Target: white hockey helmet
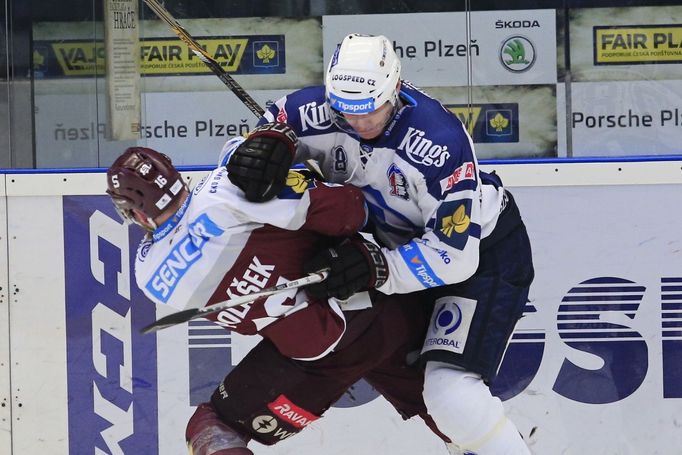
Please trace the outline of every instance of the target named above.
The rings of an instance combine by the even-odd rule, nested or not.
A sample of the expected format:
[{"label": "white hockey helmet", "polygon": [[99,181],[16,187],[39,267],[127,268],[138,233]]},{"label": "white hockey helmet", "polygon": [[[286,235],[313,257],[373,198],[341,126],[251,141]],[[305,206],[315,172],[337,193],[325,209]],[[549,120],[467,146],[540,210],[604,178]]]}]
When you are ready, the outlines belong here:
[{"label": "white hockey helmet", "polygon": [[398,94],[397,86],[399,81],[401,65],[390,41],[383,35],[375,36],[356,34],[350,34],[339,44],[329,64],[325,79],[326,97],[333,114],[363,114],[370,113],[383,106],[386,102],[390,102],[393,106],[397,106]]}]

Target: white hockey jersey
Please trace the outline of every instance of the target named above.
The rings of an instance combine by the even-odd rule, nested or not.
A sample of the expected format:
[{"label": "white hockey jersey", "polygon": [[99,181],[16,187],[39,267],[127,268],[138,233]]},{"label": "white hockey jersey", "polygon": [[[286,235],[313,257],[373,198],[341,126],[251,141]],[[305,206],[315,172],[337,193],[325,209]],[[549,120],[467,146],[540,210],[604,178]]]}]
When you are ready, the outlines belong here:
[{"label": "white hockey jersey", "polygon": [[[478,265],[480,240],[492,233],[504,204],[504,191],[498,178],[479,171],[472,140],[460,120],[437,101],[403,81],[400,97],[405,104],[379,138],[368,142],[340,130],[331,122],[323,86],[311,87],[297,91],[275,102],[261,119],[261,123],[274,121],[285,122],[292,126],[301,141],[296,161],[311,159],[317,162],[328,181],[350,183],[362,189],[368,204],[375,237],[384,246],[383,251],[389,263],[390,274],[387,282],[377,289],[386,294],[405,293],[464,281],[474,273]],[[225,150],[224,162],[228,161],[231,150]]]},{"label": "white hockey jersey", "polygon": [[[355,233],[365,224],[366,212],[362,193],[355,187],[325,184],[314,180],[304,171],[290,171],[285,188],[276,199],[260,204],[247,202],[241,191],[229,182],[225,168],[218,168],[201,180],[178,212],[141,243],[138,249],[135,266],[136,283],[152,301],[159,305],[168,305],[178,310],[201,307],[253,292],[302,276],[303,262],[328,244],[328,236],[347,236]],[[310,302],[303,290],[292,289],[253,302],[212,314],[208,318],[225,328],[249,335],[258,334],[270,339],[281,352],[289,357],[310,360],[323,356],[332,350],[345,331],[345,318],[336,300]]]}]

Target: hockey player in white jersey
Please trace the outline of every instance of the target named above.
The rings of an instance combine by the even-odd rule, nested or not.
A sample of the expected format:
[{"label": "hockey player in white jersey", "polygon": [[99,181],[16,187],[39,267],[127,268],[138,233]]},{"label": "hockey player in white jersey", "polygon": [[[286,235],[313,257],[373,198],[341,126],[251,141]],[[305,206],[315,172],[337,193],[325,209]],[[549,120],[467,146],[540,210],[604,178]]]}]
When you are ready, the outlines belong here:
[{"label": "hockey player in white jersey", "polygon": [[[131,147],[118,157],[107,172],[108,193],[122,217],[143,227],[148,233],[138,248],[134,272],[137,284],[156,305],[182,309],[206,306],[301,277],[305,261],[329,244],[339,251],[354,249],[353,243],[367,243],[356,235],[366,221],[366,209],[361,190],[350,185],[331,185],[315,179],[306,170],[270,169],[276,174],[284,172],[286,179],[270,188],[273,199],[266,203],[250,203],[222,166],[212,171],[190,191],[179,173],[165,155],[149,148]],[[408,294],[385,295],[372,290],[355,294],[352,300],[342,303],[326,297],[312,297],[303,289],[293,289],[206,316],[220,326],[245,335],[259,334],[264,338],[231,370],[206,402],[199,406],[187,425],[186,439],[192,455],[254,455],[246,445],[251,439],[270,446],[297,434],[320,417],[361,377],[377,389],[405,419],[418,414],[439,438],[446,440],[426,411],[422,393],[424,371],[406,366],[405,361],[410,352],[418,350],[429,322],[430,308]],[[249,149],[251,154],[268,148],[273,162],[293,156],[297,140],[285,124],[265,124],[240,141],[240,150]],[[364,277],[371,272],[378,287],[387,277],[386,263],[370,263],[364,258],[355,263],[354,272]],[[368,243],[363,248],[377,260],[383,260],[376,246]]]},{"label": "hockey player in white jersey", "polygon": [[[400,78],[400,62],[386,36],[349,35],[339,44],[327,68],[325,85],[298,90],[272,104],[260,123],[277,121],[289,124],[301,140],[293,161],[315,160],[328,181],[350,183],[362,189],[369,207],[371,230],[389,267],[388,280],[375,289],[385,294],[419,293],[421,301],[435,304],[431,323],[420,355],[425,367],[424,401],[436,424],[458,450],[481,455],[517,455],[530,453],[513,423],[506,417],[500,400],[491,395],[488,385],[494,380],[514,326],[522,314],[534,274],[529,238],[512,195],[503,186],[498,176],[480,171],[472,141],[461,121],[437,101]],[[222,157],[234,182],[242,187],[251,201],[267,201],[269,188],[280,183],[274,172],[280,166],[290,166],[287,158],[279,165],[265,149],[251,154],[228,143]],[[331,274],[325,282],[310,287],[313,293],[342,299],[367,286],[371,274],[353,273],[358,263],[369,256],[359,247],[345,250],[326,249],[307,264],[308,271],[331,267]]]}]

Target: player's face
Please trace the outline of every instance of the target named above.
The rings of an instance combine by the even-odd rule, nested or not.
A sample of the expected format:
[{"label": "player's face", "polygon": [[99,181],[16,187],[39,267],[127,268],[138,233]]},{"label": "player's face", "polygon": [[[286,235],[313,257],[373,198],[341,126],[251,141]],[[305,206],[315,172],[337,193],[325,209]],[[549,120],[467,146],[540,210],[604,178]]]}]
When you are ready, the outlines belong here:
[{"label": "player's face", "polygon": [[369,140],[374,139],[380,135],[383,131],[388,122],[393,111],[393,106],[390,102],[386,102],[382,107],[368,114],[343,114],[344,118],[353,129],[362,139]]}]

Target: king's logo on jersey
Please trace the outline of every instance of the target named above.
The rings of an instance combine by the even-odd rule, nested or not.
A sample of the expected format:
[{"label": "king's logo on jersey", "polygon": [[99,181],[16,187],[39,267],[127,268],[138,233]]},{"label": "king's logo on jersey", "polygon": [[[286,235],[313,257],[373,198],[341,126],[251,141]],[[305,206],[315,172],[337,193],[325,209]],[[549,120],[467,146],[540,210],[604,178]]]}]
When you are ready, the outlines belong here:
[{"label": "king's logo on jersey", "polygon": [[299,112],[302,132],[307,131],[309,127],[315,130],[324,130],[328,128],[332,125],[331,119],[328,111],[328,107],[326,103],[319,105],[314,101],[299,107]]},{"label": "king's logo on jersey", "polygon": [[399,150],[405,151],[409,159],[416,163],[431,166],[442,167],[450,155],[447,146],[435,144],[429,139],[425,137],[424,131],[409,127],[407,132],[398,147]]}]

